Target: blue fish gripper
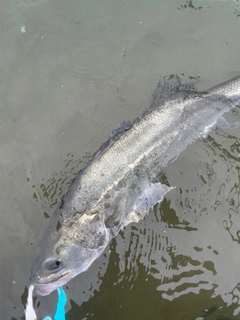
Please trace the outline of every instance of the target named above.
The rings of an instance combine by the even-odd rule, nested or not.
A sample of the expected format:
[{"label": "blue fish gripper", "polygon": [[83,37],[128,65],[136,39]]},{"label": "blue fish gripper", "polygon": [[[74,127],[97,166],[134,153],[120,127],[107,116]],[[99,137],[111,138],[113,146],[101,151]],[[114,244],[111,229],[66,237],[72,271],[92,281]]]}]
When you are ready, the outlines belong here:
[{"label": "blue fish gripper", "polygon": [[[65,308],[64,308],[67,301],[67,298],[64,291],[62,287],[61,287],[57,289],[58,293],[58,300],[55,314],[53,320],[66,320],[65,315]],[[48,316],[43,319],[44,320],[51,320],[53,319]]]}]

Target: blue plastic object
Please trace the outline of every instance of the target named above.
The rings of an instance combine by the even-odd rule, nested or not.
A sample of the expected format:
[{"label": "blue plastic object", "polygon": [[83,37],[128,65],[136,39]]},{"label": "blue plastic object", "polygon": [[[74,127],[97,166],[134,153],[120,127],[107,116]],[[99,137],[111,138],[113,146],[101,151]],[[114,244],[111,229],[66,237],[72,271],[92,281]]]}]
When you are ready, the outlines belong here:
[{"label": "blue plastic object", "polygon": [[[62,287],[61,287],[57,289],[58,293],[58,301],[55,314],[53,319],[55,320],[66,320],[65,316],[65,312],[64,308],[67,300],[65,293]],[[53,320],[48,316],[43,319],[45,320]]]}]

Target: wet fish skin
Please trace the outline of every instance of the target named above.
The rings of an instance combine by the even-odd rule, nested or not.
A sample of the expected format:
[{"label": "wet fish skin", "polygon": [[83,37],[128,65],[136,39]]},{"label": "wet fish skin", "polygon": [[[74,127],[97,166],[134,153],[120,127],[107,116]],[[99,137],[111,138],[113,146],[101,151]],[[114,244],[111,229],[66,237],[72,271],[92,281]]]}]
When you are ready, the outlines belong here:
[{"label": "wet fish skin", "polygon": [[30,281],[35,287],[35,292],[42,295],[46,295],[66,283],[76,275],[88,269],[104,250],[111,239],[122,228],[131,222],[136,222],[143,218],[154,204],[161,202],[164,195],[173,188],[152,182],[161,169],[178,156],[187,146],[197,139],[208,134],[210,130],[216,126],[222,115],[240,102],[240,76],[224,83],[214,87],[205,92],[197,92],[190,84],[182,84],[177,80],[160,80],[154,93],[149,107],[146,112],[132,123],[126,123],[115,131],[87,165],[76,177],[63,200],[53,213],[46,231],[41,241],[31,274]]}]

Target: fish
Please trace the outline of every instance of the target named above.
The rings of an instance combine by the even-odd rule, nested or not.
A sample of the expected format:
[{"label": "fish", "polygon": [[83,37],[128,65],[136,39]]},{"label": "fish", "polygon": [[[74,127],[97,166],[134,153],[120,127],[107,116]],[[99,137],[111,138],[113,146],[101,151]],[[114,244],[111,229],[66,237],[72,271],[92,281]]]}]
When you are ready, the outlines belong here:
[{"label": "fish", "polygon": [[184,149],[198,139],[207,136],[210,131],[219,128],[223,129],[239,127],[239,122],[230,124],[221,116],[240,103],[240,76],[233,79],[213,87],[206,91],[198,92],[192,84],[182,83],[179,79],[161,78],[158,82],[148,106],[141,116],[131,122],[124,122],[112,132],[107,140],[75,178],[50,218],[49,224],[40,242],[30,276],[30,282],[34,287],[34,293],[43,296],[62,286],[79,274],[87,270],[90,266],[103,252],[111,240],[122,229],[130,223],[137,222],[145,217],[154,205],[161,202],[166,194],[175,188],[155,180],[157,176],[168,163],[175,160]]}]

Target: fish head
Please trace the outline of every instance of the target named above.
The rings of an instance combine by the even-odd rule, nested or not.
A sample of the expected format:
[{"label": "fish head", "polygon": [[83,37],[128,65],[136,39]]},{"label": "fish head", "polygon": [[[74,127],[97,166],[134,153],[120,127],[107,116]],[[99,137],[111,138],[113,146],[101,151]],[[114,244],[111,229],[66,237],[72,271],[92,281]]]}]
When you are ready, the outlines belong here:
[{"label": "fish head", "polygon": [[[59,287],[65,284],[77,275],[87,270],[90,266],[99,256],[103,252],[109,241],[109,233],[103,220],[98,214],[90,215],[85,214],[80,217],[74,216],[64,222],[58,230],[52,231],[50,227],[46,230],[39,247],[38,253],[32,268],[30,279],[31,282],[34,286],[34,292],[42,296],[47,295]],[[50,220],[50,226],[52,224]]]},{"label": "fish head", "polygon": [[53,255],[53,254],[44,260],[43,263],[35,264],[35,266],[32,270],[30,281],[34,285],[35,289],[34,292],[42,296],[47,295],[59,287],[64,285],[77,275],[87,270],[94,260],[100,255],[102,251],[100,247],[98,250],[94,250],[87,248],[74,244],[70,244],[67,249],[67,252],[57,255]]}]

